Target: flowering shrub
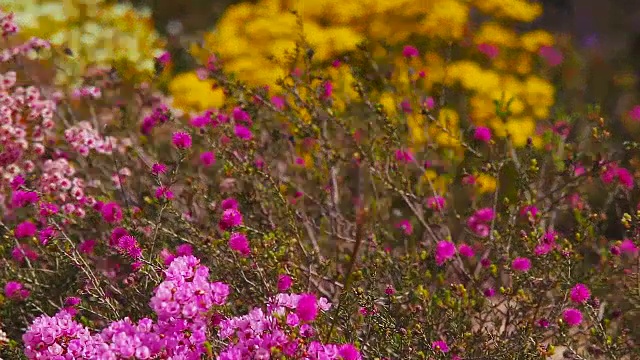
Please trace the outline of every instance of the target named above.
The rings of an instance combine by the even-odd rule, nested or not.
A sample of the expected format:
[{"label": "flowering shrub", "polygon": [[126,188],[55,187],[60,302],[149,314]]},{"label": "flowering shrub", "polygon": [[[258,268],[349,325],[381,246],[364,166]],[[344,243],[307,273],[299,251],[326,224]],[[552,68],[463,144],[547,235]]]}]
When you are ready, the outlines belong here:
[{"label": "flowering shrub", "polygon": [[[638,142],[613,142],[607,122],[594,108],[570,118],[539,113],[540,136],[501,136],[493,125],[459,121],[455,132],[446,126],[448,115],[463,119],[464,106],[448,100],[466,92],[454,86],[434,100],[427,89],[411,83],[403,91],[413,100],[394,102],[397,112],[386,104],[383,96],[387,81],[409,70],[381,66],[396,60],[367,47],[355,49],[338,66],[348,79],[340,91],[325,63],[335,55],[313,42],[300,41],[284,65],[297,71],[283,73],[276,93],[236,76],[232,57],[208,59],[198,74],[207,84],[216,84],[224,97],[198,102],[199,112],[187,113],[158,90],[158,83],[122,83],[103,70],[86,70],[79,86],[53,86],[30,78],[31,70],[45,65],[50,42],[34,38],[20,44],[19,27],[12,14],[0,11],[0,24],[4,35],[0,95],[0,246],[1,324],[0,357],[14,359],[482,359],[543,358],[555,355],[586,359],[638,359],[639,282],[638,253],[640,215],[634,158],[640,149]],[[421,25],[435,31],[433,36],[458,40],[467,18],[445,30],[439,24],[453,15],[466,14],[466,2],[448,1],[433,9]],[[531,21],[538,7],[524,2],[473,2],[479,10],[515,20]],[[419,5],[392,8],[403,15],[396,22],[401,63],[411,66],[424,50],[408,43],[401,26]],[[424,146],[413,146],[411,116],[424,124]],[[514,114],[494,105],[492,114],[508,123]],[[543,111],[548,94],[527,111]],[[481,47],[488,55],[497,52],[488,45]],[[327,6],[327,16],[342,20]],[[352,99],[341,103],[346,90]]]}]

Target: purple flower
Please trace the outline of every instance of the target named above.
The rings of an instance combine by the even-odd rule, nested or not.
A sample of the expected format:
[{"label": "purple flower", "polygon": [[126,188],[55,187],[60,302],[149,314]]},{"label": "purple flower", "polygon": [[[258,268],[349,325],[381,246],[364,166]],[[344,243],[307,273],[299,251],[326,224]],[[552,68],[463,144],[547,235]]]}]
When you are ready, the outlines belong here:
[{"label": "purple flower", "polygon": [[216,160],[215,156],[213,152],[208,151],[206,152],[201,153],[200,158],[200,162],[205,166],[210,166],[214,164]]},{"label": "purple flower", "polygon": [[477,127],[474,132],[474,139],[483,142],[488,143],[491,139],[491,132],[489,128],[481,126]]},{"label": "purple flower", "polygon": [[290,288],[292,284],[292,279],[289,275],[283,274],[279,276],[277,286],[279,292],[285,292],[290,289]]},{"label": "purple flower", "polygon": [[240,125],[236,125],[235,128],[235,135],[239,138],[243,140],[249,140],[252,138],[252,134],[251,130],[244,126]]},{"label": "purple flower", "polygon": [[104,204],[100,211],[103,218],[106,222],[111,223],[118,223],[122,220],[123,216],[121,207],[115,202],[110,202],[105,204]]},{"label": "purple flower", "polygon": [[447,344],[444,340],[438,340],[433,342],[432,343],[432,347],[434,351],[439,351],[443,353],[445,353],[449,352],[449,348]]}]

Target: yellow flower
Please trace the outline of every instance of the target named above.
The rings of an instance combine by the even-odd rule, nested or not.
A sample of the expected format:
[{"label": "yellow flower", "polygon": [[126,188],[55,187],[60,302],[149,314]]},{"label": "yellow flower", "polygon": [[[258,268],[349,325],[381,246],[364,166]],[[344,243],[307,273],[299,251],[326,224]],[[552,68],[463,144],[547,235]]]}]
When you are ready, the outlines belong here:
[{"label": "yellow flower", "polygon": [[184,111],[203,111],[212,108],[218,108],[222,106],[225,98],[223,90],[220,88],[212,89],[213,83],[211,80],[201,80],[193,73],[184,73],[174,77],[169,84],[169,88],[173,96],[173,106]]},{"label": "yellow flower", "polygon": [[474,42],[477,44],[487,43],[507,47],[515,47],[518,42],[518,38],[514,30],[505,27],[495,22],[489,22],[481,25],[480,27],[474,36]]},{"label": "yellow flower", "polygon": [[527,139],[533,136],[535,132],[535,122],[533,118],[529,117],[518,119],[508,119],[506,122],[506,131],[511,137],[512,142],[515,147],[522,147],[527,144]]},{"label": "yellow flower", "polygon": [[492,193],[496,191],[497,187],[497,180],[493,177],[489,175],[480,173],[476,176],[476,180],[475,184],[477,189],[480,194],[488,193]]},{"label": "yellow flower", "polygon": [[529,32],[522,35],[520,39],[520,43],[525,50],[531,52],[536,52],[543,46],[551,46],[555,43],[553,35],[545,31],[541,30],[537,30],[535,31]]}]

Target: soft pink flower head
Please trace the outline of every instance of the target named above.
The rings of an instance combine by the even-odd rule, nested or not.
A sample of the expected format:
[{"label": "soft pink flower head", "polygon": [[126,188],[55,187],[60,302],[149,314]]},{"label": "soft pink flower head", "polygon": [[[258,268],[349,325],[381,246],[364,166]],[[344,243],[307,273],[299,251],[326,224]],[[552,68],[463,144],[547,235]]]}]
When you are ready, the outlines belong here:
[{"label": "soft pink flower head", "polygon": [[175,147],[179,149],[187,149],[191,147],[192,145],[192,141],[191,137],[188,133],[179,131],[180,132],[174,132],[172,136],[172,142]]},{"label": "soft pink flower head", "polygon": [[435,108],[435,99],[432,97],[427,97],[423,103],[423,105],[427,110],[431,110]]},{"label": "soft pink flower head", "polygon": [[488,143],[491,139],[491,132],[489,128],[482,126],[480,126],[475,128],[474,135],[474,139],[483,142]]},{"label": "soft pink flower head", "polygon": [[518,257],[513,260],[511,266],[514,271],[525,272],[529,271],[531,267],[531,262],[528,258],[522,257]]},{"label": "soft pink flower head", "polygon": [[200,161],[203,165],[207,167],[212,165],[215,163],[216,159],[214,153],[210,151],[208,151],[200,154]]},{"label": "soft pink flower head", "polygon": [[590,299],[591,295],[589,288],[585,285],[581,283],[577,283],[571,290],[570,293],[570,299],[575,303],[581,304],[586,302],[586,301]]},{"label": "soft pink flower head", "polygon": [[437,265],[442,265],[444,262],[453,258],[456,252],[456,248],[453,243],[445,240],[442,240],[437,243],[435,250],[435,257]]},{"label": "soft pink flower head", "polygon": [[278,281],[277,286],[279,292],[285,292],[289,290],[292,284],[292,279],[289,275],[285,274],[283,274],[278,277]]},{"label": "soft pink flower head", "polygon": [[403,231],[405,235],[410,235],[413,233],[413,229],[412,225],[409,220],[405,219],[403,219],[396,223],[395,227],[402,230]]},{"label": "soft pink flower head", "polygon": [[249,242],[245,234],[237,232],[230,234],[229,245],[231,249],[239,253],[243,256],[246,256],[250,254]]},{"label": "soft pink flower head", "polygon": [[103,205],[100,211],[103,218],[106,222],[111,223],[117,223],[121,221],[123,217],[122,210],[120,206],[115,202],[110,202]]},{"label": "soft pink flower head", "polygon": [[296,313],[302,321],[311,322],[317,317],[318,311],[317,297],[313,294],[302,294],[299,299],[296,308]]},{"label": "soft pink flower head", "polygon": [[417,48],[413,46],[409,45],[405,45],[402,51],[402,55],[406,58],[412,58],[417,57],[419,56],[419,52]]},{"label": "soft pink flower head", "polygon": [[580,325],[583,319],[583,315],[582,314],[578,309],[572,308],[568,308],[564,310],[563,315],[563,319],[568,325],[572,327]]},{"label": "soft pink flower head", "polygon": [[544,59],[549,66],[554,67],[560,65],[563,61],[563,53],[554,47],[550,46],[542,46],[539,51],[539,55]]}]

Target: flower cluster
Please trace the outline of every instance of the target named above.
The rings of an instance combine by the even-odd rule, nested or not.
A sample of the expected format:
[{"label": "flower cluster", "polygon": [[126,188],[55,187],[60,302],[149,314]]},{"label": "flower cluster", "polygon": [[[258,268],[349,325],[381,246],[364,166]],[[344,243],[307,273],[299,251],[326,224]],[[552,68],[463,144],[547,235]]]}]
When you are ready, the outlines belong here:
[{"label": "flower cluster", "polygon": [[218,356],[218,360],[237,360],[253,358],[266,359],[281,356],[298,359],[333,359],[356,360],[361,359],[359,352],[352,344],[324,344],[314,339],[317,335],[312,323],[318,314],[318,310],[327,311],[331,305],[325,298],[317,299],[313,294],[278,294],[266,305],[266,311],[260,308],[254,308],[247,315],[226,319],[220,322],[218,335],[221,339],[230,343]]}]

